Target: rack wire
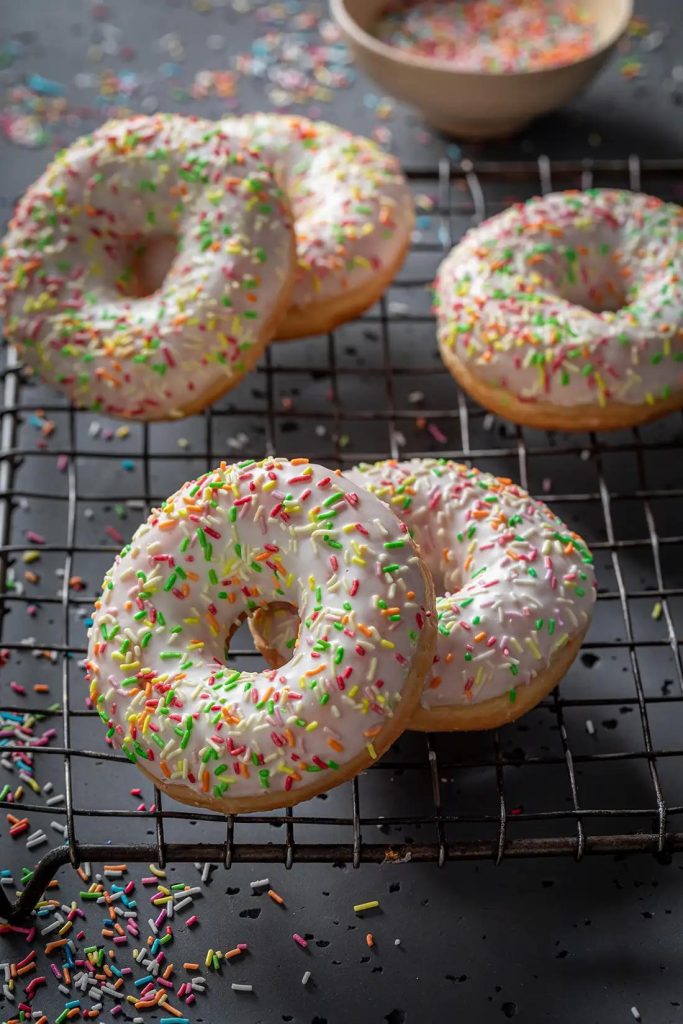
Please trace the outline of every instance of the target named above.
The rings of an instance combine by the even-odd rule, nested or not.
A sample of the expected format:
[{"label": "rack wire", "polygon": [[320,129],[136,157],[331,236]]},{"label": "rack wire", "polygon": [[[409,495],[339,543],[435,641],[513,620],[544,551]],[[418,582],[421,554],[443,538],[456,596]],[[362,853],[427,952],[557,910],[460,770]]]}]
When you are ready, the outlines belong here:
[{"label": "rack wire", "polygon": [[[0,432],[0,764],[15,775],[2,810],[50,825],[59,839],[37,863],[14,903],[0,886],[0,915],[12,920],[29,912],[60,865],[87,861],[278,862],[395,862],[566,855],[647,851],[664,856],[683,847],[683,671],[679,636],[683,636],[683,535],[681,528],[683,421],[679,414],[645,427],[611,434],[554,434],[506,425],[468,400],[445,371],[436,350],[428,287],[440,259],[470,224],[540,190],[610,184],[679,199],[683,161],[587,161],[554,163],[544,156],[526,163],[440,163],[437,173],[407,171],[419,209],[416,237],[404,269],[376,308],[326,337],[272,346],[253,375],[205,414],[173,425],[122,425],[72,408],[24,372],[11,348],[4,353]],[[405,734],[380,763],[354,781],[286,812],[225,817],[182,807],[151,788],[125,759],[107,746],[94,711],[86,706],[82,667],[88,614],[103,572],[147,510],[186,479],[231,456],[243,458],[271,453],[301,455],[341,468],[362,460],[443,454],[510,476],[544,499],[589,540],[596,556],[600,591],[593,626],[580,657],[561,686],[524,719],[499,732],[468,735]],[[232,643],[231,658],[252,668],[258,658],[243,629]],[[37,778],[39,790],[16,791],[27,773]],[[26,563],[39,567],[39,581],[25,582]],[[27,855],[21,843],[8,852],[14,862]]]}]

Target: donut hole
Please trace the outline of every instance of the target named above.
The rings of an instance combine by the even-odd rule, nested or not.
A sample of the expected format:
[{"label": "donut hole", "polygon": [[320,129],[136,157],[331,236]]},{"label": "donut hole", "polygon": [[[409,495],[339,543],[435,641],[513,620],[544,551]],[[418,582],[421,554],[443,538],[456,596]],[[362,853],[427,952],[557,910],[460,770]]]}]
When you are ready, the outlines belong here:
[{"label": "donut hole", "polygon": [[551,274],[554,290],[561,298],[594,314],[613,313],[623,308],[628,302],[623,266],[617,249],[613,249],[607,253],[596,247],[584,247],[579,250],[567,247],[559,251],[559,265],[553,266]]},{"label": "donut hole", "polygon": [[122,272],[117,280],[117,288],[124,296],[132,298],[143,298],[153,294],[161,288],[178,251],[178,238],[171,234],[157,234],[129,241],[125,247]]},{"label": "donut hole", "polygon": [[290,661],[296,649],[300,631],[301,621],[296,606],[286,602],[273,602],[256,610],[248,619],[248,624],[256,649],[271,668],[280,668]]}]

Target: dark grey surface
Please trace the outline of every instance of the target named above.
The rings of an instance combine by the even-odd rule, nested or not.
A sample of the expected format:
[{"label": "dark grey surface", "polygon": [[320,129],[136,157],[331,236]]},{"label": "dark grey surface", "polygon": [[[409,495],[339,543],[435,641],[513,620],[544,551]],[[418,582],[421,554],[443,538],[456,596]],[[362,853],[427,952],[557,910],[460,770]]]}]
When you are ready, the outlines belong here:
[{"label": "dark grey surface", "polygon": [[[207,948],[248,941],[251,953],[209,978],[209,992],[187,1016],[196,1022],[359,1021],[400,1024],[437,1020],[599,1022],[632,1021],[634,1005],[645,1022],[681,1021],[680,860],[667,867],[641,857],[634,860],[541,861],[468,864],[339,868],[295,864],[292,870],[241,866],[215,871],[197,908],[202,924],[191,934],[178,925],[173,960],[200,959]],[[153,94],[161,107],[217,116],[226,110],[221,100],[179,101],[174,91],[191,83],[198,68],[219,68],[224,56],[207,48],[208,36],[224,34],[226,52],[241,51],[268,28],[227,6],[200,13],[199,5],[122,2],[101,15],[91,4],[32,1],[4,12],[3,36],[16,31],[25,50],[3,73],[11,86],[33,71],[64,84],[73,105],[68,123],[49,129],[50,146],[32,151],[1,143],[6,203],[40,172],[53,145],[65,143],[102,117],[79,106],[107,104],[99,86],[79,90],[72,80],[81,72],[132,69],[140,80],[132,109]],[[331,354],[324,342],[308,341],[278,348],[274,357],[273,402],[280,414],[293,401],[295,413],[267,422],[264,368],[218,406],[212,421],[213,453],[257,454],[270,439],[280,453],[317,455],[329,461],[360,451],[381,456],[391,451],[392,421],[354,417],[351,410],[389,409],[373,377],[341,376],[338,399],[329,404]],[[536,124],[522,140],[462,151],[488,156],[646,156],[682,155],[683,127],[674,65],[682,63],[683,12],[677,3],[643,5],[653,32],[663,22],[664,40],[654,51],[640,51],[646,77],[634,84],[612,67],[572,109]],[[107,544],[106,524],[128,534],[141,514],[124,503],[146,493],[159,498],[206,465],[203,419],[149,431],[154,459],[146,482],[138,427],[124,440],[90,436],[89,422],[113,428],[104,418],[78,414],[72,439],[66,410],[46,414],[57,424],[46,455],[25,457],[14,486],[60,494],[66,483],[56,458],[72,441],[92,454],[75,459],[82,498],[76,510],[76,541],[83,544]],[[644,741],[634,708],[633,678],[622,649],[623,623],[611,614],[597,616],[591,640],[616,645],[600,657],[577,662],[563,694],[587,699],[599,692],[616,705],[567,711],[570,740],[579,752],[641,750]],[[593,540],[604,541],[605,520],[599,502],[573,503],[569,494],[597,492],[596,460],[550,452],[548,437],[524,431],[525,444],[544,449],[520,463],[516,433],[496,426],[493,433],[475,413],[469,447],[501,450],[479,465],[518,476],[527,468],[529,489],[540,494],[547,479],[562,514]],[[448,437],[446,446],[433,443],[416,424],[409,392],[423,388],[430,409],[447,410],[454,394],[450,377],[417,376],[415,365],[438,365],[431,325],[409,324],[392,328],[392,350],[398,368],[395,425],[408,439],[407,450],[461,451],[465,444],[456,418],[433,417]],[[365,131],[387,126],[406,165],[429,167],[454,143],[425,139],[414,116],[400,111],[380,123],[369,109],[374,88],[362,82],[316,112]],[[655,807],[646,761],[640,757],[617,774],[606,765],[578,768],[582,807]],[[570,805],[565,767],[504,769],[511,832],[515,832],[514,810],[541,811]],[[642,648],[638,655],[657,746],[680,747],[680,705],[657,704],[675,670],[670,648]],[[376,770],[361,781],[362,814],[409,814],[431,801],[426,777]],[[84,625],[76,607],[64,623],[59,609],[44,602],[33,619],[22,604],[12,605],[2,639],[83,645]],[[139,782],[132,769],[114,773],[103,763],[81,761],[74,788],[77,805],[132,808],[128,788]],[[562,753],[556,719],[542,708],[500,735],[504,755]],[[493,773],[470,771],[443,775],[448,805],[497,818]],[[332,351],[341,369],[382,366],[382,345],[376,326],[355,324],[338,332]],[[13,541],[23,544],[26,529],[42,532],[56,545],[66,541],[64,502],[31,500],[13,511]],[[680,486],[681,420],[672,418],[643,432],[646,442],[672,445],[671,455],[648,461],[647,488]],[[610,489],[624,492],[638,485],[638,461],[630,434],[604,440],[603,470]],[[82,839],[148,840],[152,824],[143,817],[110,829],[99,819],[81,821]],[[655,585],[651,550],[626,551],[621,560],[627,588],[648,593]],[[1,679],[58,684],[59,664],[15,656]],[[642,503],[626,501],[614,503],[618,538],[647,536]],[[652,597],[629,601],[639,640],[665,638],[664,625],[651,619]],[[162,81],[160,39],[172,30],[186,51],[176,78]],[[77,555],[72,571],[83,576],[88,600],[111,555]],[[651,506],[661,536],[680,534],[680,502],[661,500]],[[679,756],[659,762],[666,800],[682,805]],[[459,739],[458,756],[474,761],[492,756],[493,737]],[[57,594],[62,553],[41,557],[42,592]],[[267,875],[288,903],[285,910],[249,890],[249,880]],[[171,825],[166,838],[222,838],[214,825]],[[240,110],[264,107],[263,82],[239,82]],[[102,40],[102,23],[122,27],[123,36],[105,32],[111,54],[89,64],[85,46]],[[80,718],[73,744],[102,750],[98,726]],[[680,586],[680,546],[664,548],[665,585]],[[310,812],[349,815],[347,786]],[[388,301],[427,310],[423,289],[396,289]],[[62,404],[45,388],[22,389],[22,401],[35,407]],[[30,857],[2,833],[3,860],[15,869]],[[423,738],[407,737],[398,745],[397,760],[424,755]],[[18,441],[28,450],[36,448],[40,424],[26,416]],[[53,987],[34,1004],[56,1016],[65,1001]],[[280,831],[266,825],[243,828],[247,838],[281,841]],[[83,677],[75,657],[70,664],[72,701],[79,708]],[[379,897],[381,909],[361,919],[352,913],[353,903]],[[605,551],[600,557],[602,591],[614,591],[614,575]],[[69,870],[59,877],[63,898],[82,888]],[[2,939],[0,960],[24,955],[25,946]],[[427,280],[438,256],[428,251],[414,275]],[[97,941],[100,911],[88,908],[88,941]],[[683,629],[683,599],[669,601],[679,637]],[[426,838],[395,827],[385,837],[396,842]],[[60,769],[55,758],[41,762],[41,782]],[[438,740],[440,758],[454,757],[454,739]],[[230,980],[252,983],[254,995],[231,992]],[[312,937],[308,952],[291,941],[293,931]],[[173,874],[194,884],[196,870],[187,864]],[[297,830],[300,840],[321,838],[321,827]],[[419,228],[427,241],[437,225],[427,217]],[[621,823],[625,830],[652,826],[650,819]],[[178,462],[178,438],[188,439],[187,457]],[[598,735],[589,738],[584,723],[590,714]],[[48,831],[54,813],[35,818]],[[149,899],[138,890],[144,923]],[[299,982],[305,969],[313,973],[306,990]],[[423,182],[415,190],[432,195],[433,183]],[[535,830],[532,822],[520,821],[521,835]],[[129,61],[120,52],[126,44],[136,51]],[[377,941],[370,951],[364,940],[369,930]],[[455,838],[478,831],[459,826]],[[426,347],[416,364],[417,341]],[[576,449],[593,442],[580,435]]]}]

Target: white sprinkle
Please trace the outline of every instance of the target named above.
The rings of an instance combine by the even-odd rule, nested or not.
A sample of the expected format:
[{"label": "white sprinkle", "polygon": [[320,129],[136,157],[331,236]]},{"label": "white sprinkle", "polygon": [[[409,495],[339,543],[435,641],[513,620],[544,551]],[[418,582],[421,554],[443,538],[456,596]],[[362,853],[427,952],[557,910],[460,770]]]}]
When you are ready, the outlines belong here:
[{"label": "white sprinkle", "polygon": [[642,1019],[639,1011],[637,1007],[633,1006],[631,1008],[631,1013],[635,1020],[637,1021],[641,1021]]},{"label": "white sprinkle", "polygon": [[256,880],[250,882],[250,888],[255,889],[269,887],[270,885],[270,880],[267,878],[264,879]]},{"label": "white sprinkle", "polygon": [[61,914],[57,914],[55,920],[41,930],[41,935],[45,936],[58,929],[64,924],[64,918]]},{"label": "white sprinkle", "polygon": [[398,938],[397,937],[394,941],[394,945],[396,946],[400,946],[401,944],[401,940]]},{"label": "white sprinkle", "polygon": [[591,719],[587,719],[585,723],[586,732],[591,736],[595,734],[595,727]]},{"label": "white sprinkle", "polygon": [[233,991],[244,992],[253,992],[253,986],[249,984],[232,983],[231,987]]},{"label": "white sprinkle", "polygon": [[311,972],[307,970],[302,977],[301,982],[302,985],[307,985],[308,981],[309,981],[311,976]]}]

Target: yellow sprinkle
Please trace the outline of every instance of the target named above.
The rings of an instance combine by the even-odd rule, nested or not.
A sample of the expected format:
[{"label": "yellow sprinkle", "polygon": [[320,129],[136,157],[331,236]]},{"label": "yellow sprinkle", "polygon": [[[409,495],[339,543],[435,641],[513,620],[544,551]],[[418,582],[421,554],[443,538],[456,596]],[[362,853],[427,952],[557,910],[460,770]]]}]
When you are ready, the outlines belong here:
[{"label": "yellow sprinkle", "polygon": [[663,606],[661,602],[657,602],[653,607],[651,614],[652,619],[656,621],[660,619],[662,615],[663,611]]},{"label": "yellow sprinkle", "polygon": [[380,904],[379,900],[372,900],[367,902],[354,905],[353,909],[355,913],[361,913],[361,912],[379,907]]},{"label": "yellow sprinkle", "polygon": [[378,756],[374,746],[372,743],[367,743],[366,748],[370,756],[374,760],[376,760]]}]

